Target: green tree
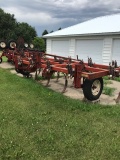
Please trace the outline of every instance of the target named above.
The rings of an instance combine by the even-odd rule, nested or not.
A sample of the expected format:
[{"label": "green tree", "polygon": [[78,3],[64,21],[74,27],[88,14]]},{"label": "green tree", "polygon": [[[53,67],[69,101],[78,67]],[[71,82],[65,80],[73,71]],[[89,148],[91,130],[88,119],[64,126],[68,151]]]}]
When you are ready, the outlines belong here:
[{"label": "green tree", "polygon": [[33,41],[34,47],[39,50],[41,51],[45,51],[45,43],[44,39],[39,37],[35,37]]},{"label": "green tree", "polygon": [[25,42],[29,43],[32,42],[32,41],[37,35],[35,28],[34,28],[28,24],[26,23],[20,23],[16,21],[16,18],[15,20],[13,13],[12,15],[8,13],[5,13],[1,8],[0,11],[0,39],[3,39],[7,41],[11,39],[17,40],[20,36],[21,37],[23,38]]},{"label": "green tree", "polygon": [[28,23],[21,22],[23,23],[18,23],[16,29],[16,33],[17,37],[23,37],[24,41],[28,43],[31,43],[35,36],[36,38],[37,34],[34,28],[27,24]]},{"label": "green tree", "polygon": [[[48,32],[47,30],[44,30],[42,34],[43,37],[45,35],[49,33]],[[45,49],[46,47],[46,38],[43,38],[43,39],[45,43]]]},{"label": "green tree", "polygon": [[60,28],[57,30],[61,30],[61,26]]},{"label": "green tree", "polygon": [[15,31],[16,25],[17,24],[16,19],[15,20],[13,13],[12,15],[8,13],[5,13],[1,8],[0,11],[0,39],[8,40],[12,38],[16,38],[16,35],[14,31]]},{"label": "green tree", "polygon": [[48,31],[46,30],[44,30],[42,34],[43,37],[44,35],[48,34]]}]

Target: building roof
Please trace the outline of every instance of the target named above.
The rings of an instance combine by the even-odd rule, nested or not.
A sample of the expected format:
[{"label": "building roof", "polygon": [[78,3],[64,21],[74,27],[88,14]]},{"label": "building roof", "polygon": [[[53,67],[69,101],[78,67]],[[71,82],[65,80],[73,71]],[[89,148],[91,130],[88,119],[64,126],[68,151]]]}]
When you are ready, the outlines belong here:
[{"label": "building roof", "polygon": [[120,33],[120,14],[113,14],[115,15],[111,15],[99,17],[83,22],[76,25],[71,26],[67,28],[65,28],[61,30],[53,32],[44,36],[45,38],[54,37],[58,37],[75,36],[80,36],[93,35],[97,35],[101,34],[103,35],[112,34],[116,34]]}]

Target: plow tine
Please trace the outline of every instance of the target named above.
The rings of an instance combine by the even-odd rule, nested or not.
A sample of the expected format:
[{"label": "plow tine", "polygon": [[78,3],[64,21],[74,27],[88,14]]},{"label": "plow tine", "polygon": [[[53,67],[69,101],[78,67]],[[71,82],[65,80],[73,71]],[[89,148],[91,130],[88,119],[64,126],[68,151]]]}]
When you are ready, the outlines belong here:
[{"label": "plow tine", "polygon": [[41,72],[41,68],[40,67],[38,71],[36,68],[35,76],[35,80],[39,79],[38,78],[38,74],[39,76]]},{"label": "plow tine", "polygon": [[38,78],[37,70],[36,68],[35,76],[35,80],[39,79]]},{"label": "plow tine", "polygon": [[45,86],[47,87],[49,85],[50,79],[51,78],[50,76],[47,80],[47,82]]},{"label": "plow tine", "polygon": [[57,83],[60,76],[60,73],[59,75],[60,72],[57,72],[57,77],[56,81]]},{"label": "plow tine", "polygon": [[65,75],[65,82],[64,87],[62,93],[65,93],[66,89],[68,85],[67,75]]},{"label": "plow tine", "polygon": [[36,68],[35,75],[35,80],[38,80],[38,72]]},{"label": "plow tine", "polygon": [[48,73],[47,78],[46,88],[48,86],[51,78],[53,74],[53,72],[49,72],[51,73]]},{"label": "plow tine", "polygon": [[39,70],[38,74],[40,74],[41,70],[41,68],[39,68]]}]

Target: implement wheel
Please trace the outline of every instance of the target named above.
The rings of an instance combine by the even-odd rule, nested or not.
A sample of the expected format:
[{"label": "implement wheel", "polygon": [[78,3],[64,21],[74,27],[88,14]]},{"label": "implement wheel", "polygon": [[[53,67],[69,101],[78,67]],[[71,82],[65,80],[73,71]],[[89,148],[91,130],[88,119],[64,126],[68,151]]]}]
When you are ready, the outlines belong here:
[{"label": "implement wheel", "polygon": [[92,100],[97,100],[100,96],[102,92],[103,88],[103,79],[102,78],[98,78],[96,79],[90,80],[86,79],[84,80],[83,85],[83,91],[85,98],[87,98],[89,100],[94,101]]},{"label": "implement wheel", "polygon": [[15,49],[17,45],[16,41],[13,40],[9,40],[8,44],[8,48],[12,50],[14,50]]},{"label": "implement wheel", "polygon": [[5,49],[6,47],[6,42],[4,41],[0,41],[0,47],[1,49]]},{"label": "implement wheel", "polygon": [[15,68],[15,70],[17,73],[21,73],[21,70],[17,68]]}]

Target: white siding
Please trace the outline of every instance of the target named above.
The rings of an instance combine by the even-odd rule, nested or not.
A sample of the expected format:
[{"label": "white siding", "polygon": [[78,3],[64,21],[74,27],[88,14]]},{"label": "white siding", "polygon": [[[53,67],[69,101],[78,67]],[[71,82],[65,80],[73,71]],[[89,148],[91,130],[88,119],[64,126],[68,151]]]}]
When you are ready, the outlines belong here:
[{"label": "white siding", "polygon": [[75,58],[75,39],[70,39],[70,44],[69,51],[69,55],[71,58]]},{"label": "white siding", "polygon": [[103,52],[103,57],[102,55],[103,60],[103,64],[109,65],[109,62],[111,62],[111,58],[112,46],[112,38],[106,38],[104,39]]},{"label": "white siding", "polygon": [[70,38],[72,37],[60,38],[55,38],[47,39],[47,45],[46,52],[50,54],[53,54],[62,56],[66,57],[70,56],[75,59],[77,54],[79,57],[79,59],[83,59],[85,63],[86,62],[87,62],[88,57],[91,57],[94,63],[104,64],[109,65],[109,61],[110,62],[113,60],[117,60],[119,66],[120,64],[120,36],[116,35],[117,36],[104,36],[98,37],[100,36],[94,37],[93,36],[87,37],[76,37]]},{"label": "white siding", "polygon": [[91,39],[87,40],[76,40],[76,49],[75,54],[79,56],[78,57],[79,59],[83,59],[85,63],[86,62],[88,61],[88,57],[91,57],[94,63],[98,63],[102,64],[103,63],[102,59],[103,45],[103,41],[101,38],[100,40],[96,39]]},{"label": "white siding", "polygon": [[120,66],[120,39],[114,39],[113,42],[113,47],[112,56],[112,60],[117,60],[118,65]]},{"label": "white siding", "polygon": [[68,57],[69,55],[69,40],[52,40],[51,53],[52,54],[53,54],[61,56]]},{"label": "white siding", "polygon": [[46,52],[49,54],[51,54],[51,39],[47,39],[46,43],[47,42],[46,46],[47,44],[46,48]]}]

